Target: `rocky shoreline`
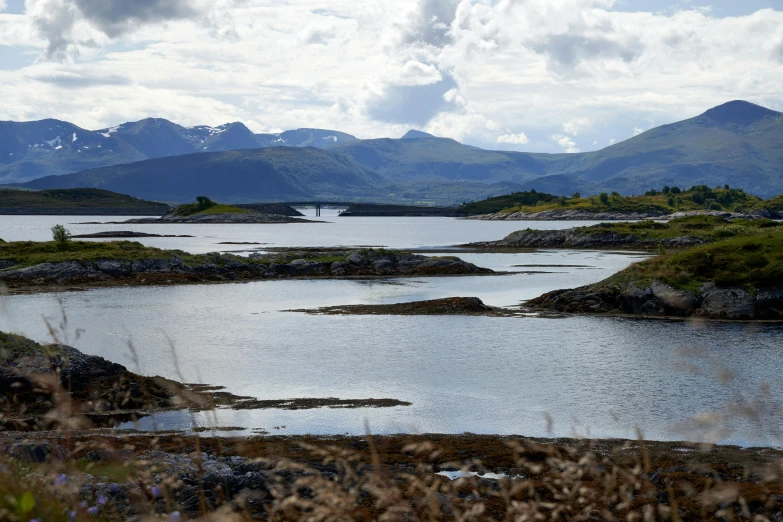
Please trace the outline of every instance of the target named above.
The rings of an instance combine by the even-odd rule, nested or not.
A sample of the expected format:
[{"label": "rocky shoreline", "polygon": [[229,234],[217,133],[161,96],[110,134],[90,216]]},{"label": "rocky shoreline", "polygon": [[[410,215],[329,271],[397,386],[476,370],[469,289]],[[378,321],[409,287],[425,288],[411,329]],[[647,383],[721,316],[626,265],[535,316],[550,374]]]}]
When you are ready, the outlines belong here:
[{"label": "rocky shoreline", "polygon": [[289,312],[299,312],[317,315],[457,315],[503,317],[515,315],[515,313],[505,309],[488,306],[477,297],[452,297],[432,300],[380,305],[352,305],[334,306],[311,309],[285,310]]},{"label": "rocky shoreline", "polygon": [[133,373],[123,366],[100,357],[85,354],[73,347],[60,344],[42,345],[23,337],[0,332],[0,430],[24,431],[58,429],[65,425],[71,428],[86,429],[111,426],[127,421],[133,421],[157,412],[183,409],[206,410],[225,408],[236,410],[272,409],[293,410],[324,408],[369,408],[409,406],[410,402],[386,398],[375,399],[303,398],[260,400],[254,397],[240,396],[225,391],[223,387],[197,384],[183,384],[160,377],[147,377]]},{"label": "rocky shoreline", "polygon": [[669,217],[663,212],[646,212],[642,213],[636,212],[631,213],[615,212],[594,212],[578,210],[564,210],[549,210],[535,213],[517,211],[515,212],[500,212],[489,214],[474,215],[464,218],[471,220],[507,220],[511,221],[518,220],[523,221],[576,220],[600,220],[604,221],[623,220],[666,219]]},{"label": "rocky shoreline", "polygon": [[722,288],[710,283],[704,284],[697,293],[685,291],[657,281],[644,285],[632,283],[609,285],[600,283],[574,289],[556,290],[525,302],[524,309],[533,312],[555,312],[585,315],[630,315],[665,318],[696,318],[749,321],[754,320],[783,321],[783,286],[767,289],[759,289],[754,295],[741,288]]},{"label": "rocky shoreline", "polygon": [[463,218],[472,220],[547,221],[563,220],[608,221],[666,220],[692,216],[712,216],[727,219],[783,219],[780,213],[767,210],[742,212],[700,211],[687,211],[668,214],[662,211],[648,212],[593,212],[581,210],[550,210],[539,212],[501,212],[471,216]]},{"label": "rocky shoreline", "polygon": [[459,246],[474,249],[499,249],[569,248],[588,249],[604,249],[608,248],[623,249],[652,250],[660,245],[666,248],[682,248],[700,245],[708,242],[701,238],[689,235],[661,239],[634,234],[624,234],[609,232],[591,233],[589,227],[558,230],[537,230],[529,229],[513,232],[501,240],[471,243]]},{"label": "rocky shoreline", "polygon": [[189,238],[195,236],[187,235],[165,235],[131,231],[104,231],[88,234],[72,235],[71,239],[118,239],[139,238],[162,237],[170,238],[175,237],[185,237]]},{"label": "rocky shoreline", "polygon": [[492,270],[482,268],[455,257],[431,257],[401,252],[369,249],[350,251],[290,251],[252,254],[248,257],[217,253],[187,256],[188,262],[174,252],[168,257],[129,260],[107,259],[92,261],[69,261],[39,264],[15,269],[13,260],[0,260],[0,278],[12,293],[26,292],[57,291],[76,285],[90,287],[127,285],[180,284],[211,282],[227,282],[290,278],[341,278],[388,277],[495,274]]},{"label": "rocky shoreline", "polygon": [[288,215],[266,213],[250,210],[246,212],[233,214],[229,213],[223,214],[197,214],[189,216],[179,216],[173,213],[169,213],[159,218],[140,218],[132,219],[117,223],[126,224],[275,224],[298,223],[319,223],[320,221],[309,220]]}]

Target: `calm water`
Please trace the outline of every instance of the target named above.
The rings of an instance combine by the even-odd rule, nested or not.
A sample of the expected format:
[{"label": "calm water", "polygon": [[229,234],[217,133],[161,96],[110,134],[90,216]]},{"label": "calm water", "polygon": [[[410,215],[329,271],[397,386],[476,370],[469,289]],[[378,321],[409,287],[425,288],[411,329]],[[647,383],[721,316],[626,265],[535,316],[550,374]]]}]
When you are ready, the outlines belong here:
[{"label": "calm water", "polygon": [[222,242],[256,242],[266,246],[382,246],[393,248],[420,248],[449,246],[470,242],[500,239],[512,232],[529,227],[537,229],[557,229],[598,223],[593,221],[567,222],[522,222],[458,220],[451,218],[427,217],[339,217],[335,209],[324,209],[320,218],[313,218],[314,209],[300,209],[310,218],[321,223],[285,224],[258,224],[163,225],[113,224],[79,225],[84,222],[125,221],[128,217],[86,216],[0,216],[0,237],[6,241],[29,240],[39,241],[51,240],[51,227],[55,224],[63,224],[75,235],[111,230],[128,230],[165,235],[192,235],[194,238],[143,238],[135,239],[146,245],[162,248],[177,248],[193,253],[239,250],[253,247],[218,244]]},{"label": "calm water", "polygon": [[[546,415],[552,417],[552,435],[633,436],[637,427],[652,439],[698,438],[683,425],[701,414],[725,411],[728,402],[752,398],[762,384],[770,384],[773,398],[783,398],[781,326],[582,318],[567,319],[458,317],[313,316],[281,310],[345,304],[401,302],[452,296],[478,296],[491,305],[510,306],[553,289],[597,282],[643,256],[639,254],[581,251],[543,251],[517,254],[468,254],[461,256],[484,267],[519,272],[509,276],[424,278],[375,281],[269,281],[241,284],[112,289],[3,298],[0,313],[0,329],[18,332],[42,341],[49,340],[43,317],[59,322],[62,311],[67,314],[66,341],[87,352],[130,366],[128,342],[132,342],[140,357],[140,372],[175,378],[175,356],[187,380],[226,386],[230,392],[266,399],[302,397],[393,398],[412,402],[413,406],[383,409],[284,411],[218,411],[219,425],[263,429],[276,433],[363,433],[365,419],[375,433],[461,432],[548,435]],[[444,245],[500,237],[529,224],[461,221],[445,218],[335,218],[333,224],[217,227],[197,239],[205,245],[232,240],[249,241],[262,232],[275,245],[383,244],[396,247]],[[735,420],[721,440],[745,444],[776,444],[775,431],[781,429],[776,415],[767,427]],[[188,417],[174,413],[156,416],[155,423],[160,428],[182,428]],[[32,239],[42,238],[56,218],[28,218]],[[716,365],[734,372],[737,385],[722,385],[709,369]],[[0,226],[0,237],[14,239],[8,231],[22,229],[14,217]],[[201,234],[191,226],[165,226],[175,233]],[[565,227],[574,223],[536,222],[530,227]],[[200,424],[210,425],[216,418],[206,414],[195,417]],[[571,267],[518,267],[513,265],[578,265]],[[195,240],[188,249],[203,250]],[[773,400],[764,399],[760,404],[770,408]]]}]

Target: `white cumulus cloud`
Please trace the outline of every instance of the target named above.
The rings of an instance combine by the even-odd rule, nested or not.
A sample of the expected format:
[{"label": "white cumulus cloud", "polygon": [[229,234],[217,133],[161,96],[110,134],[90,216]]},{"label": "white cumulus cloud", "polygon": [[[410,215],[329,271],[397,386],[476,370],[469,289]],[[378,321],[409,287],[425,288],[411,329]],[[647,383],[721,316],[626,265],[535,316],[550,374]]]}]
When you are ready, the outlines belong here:
[{"label": "white cumulus cloud", "polygon": [[575,136],[581,131],[589,129],[592,127],[592,119],[585,117],[578,117],[570,120],[562,125],[564,132],[570,135]]},{"label": "white cumulus cloud", "polygon": [[400,66],[393,69],[387,76],[387,80],[391,83],[402,86],[419,86],[437,83],[443,80],[443,76],[434,65],[424,63],[414,60],[409,60]]},{"label": "white cumulus cloud", "polygon": [[497,138],[497,143],[511,144],[516,145],[523,145],[529,143],[529,139],[524,132],[517,133],[515,134],[507,132]]},{"label": "white cumulus cloud", "polygon": [[559,134],[553,134],[552,139],[562,148],[564,152],[569,153],[577,153],[581,151],[576,145],[575,141],[571,137]]},{"label": "white cumulus cloud", "polygon": [[644,129],[643,129],[639,127],[634,127],[632,131],[633,132],[633,136],[637,136],[644,132]]}]

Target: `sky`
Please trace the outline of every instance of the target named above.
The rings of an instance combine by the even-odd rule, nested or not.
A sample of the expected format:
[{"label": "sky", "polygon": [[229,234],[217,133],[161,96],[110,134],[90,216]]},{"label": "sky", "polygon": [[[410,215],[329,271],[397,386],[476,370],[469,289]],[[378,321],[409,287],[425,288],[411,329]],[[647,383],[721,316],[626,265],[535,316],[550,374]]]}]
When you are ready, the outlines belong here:
[{"label": "sky", "polygon": [[165,118],[186,126],[242,122],[257,133],[307,127],[335,129],[363,138],[398,137],[413,128],[485,148],[545,152],[595,151],[656,126],[692,117],[729,100],[743,99],[783,112],[783,0],[322,0],[0,0],[0,120],[27,121],[54,117],[93,130],[150,117]]}]

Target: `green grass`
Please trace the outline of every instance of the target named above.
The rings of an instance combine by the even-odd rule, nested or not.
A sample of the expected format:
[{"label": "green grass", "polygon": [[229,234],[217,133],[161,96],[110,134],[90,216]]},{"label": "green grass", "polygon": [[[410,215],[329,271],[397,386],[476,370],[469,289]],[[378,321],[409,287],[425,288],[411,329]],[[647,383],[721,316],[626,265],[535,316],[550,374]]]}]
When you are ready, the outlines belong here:
[{"label": "green grass", "polygon": [[55,353],[59,353],[59,350],[53,346],[44,346],[24,337],[18,335],[0,332],[0,360],[11,360],[21,356],[32,355],[37,352]]},{"label": "green grass", "polygon": [[99,461],[93,462],[85,458],[74,461],[76,469],[80,471],[94,476],[105,477],[111,482],[121,483],[130,481],[136,477],[136,470],[126,462]]},{"label": "green grass", "polygon": [[742,287],[752,293],[758,289],[775,287],[783,284],[783,229],[777,228],[757,229],[754,234],[722,240],[714,243],[660,256],[637,263],[600,283],[600,286],[625,285],[633,282],[639,286],[644,286],[655,280],[664,282],[676,287],[697,293],[702,285],[709,282],[725,287]]},{"label": "green grass", "polygon": [[205,208],[201,207],[198,204],[194,203],[192,204],[184,204],[177,207],[173,212],[178,216],[185,217],[189,216],[202,215],[227,214],[245,214],[251,212],[248,210],[230,205],[218,204]]},{"label": "green grass", "polygon": [[685,236],[697,237],[709,242],[713,242],[735,237],[755,235],[770,230],[783,230],[783,223],[768,219],[750,220],[736,220],[730,221],[717,217],[705,215],[699,215],[673,219],[667,222],[648,221],[630,222],[611,222],[574,229],[582,233],[592,235],[600,235],[610,233],[628,236],[634,236],[651,240],[662,240]]},{"label": "green grass", "polygon": [[[255,264],[286,263],[300,258],[318,262],[328,262],[345,261],[345,255],[335,254],[325,254],[321,252],[299,252],[295,257],[287,252],[280,252],[276,258],[247,259],[227,254],[212,253],[208,254],[191,254],[178,250],[166,250],[146,246],[134,241],[111,241],[103,242],[81,241],[69,241],[63,245],[54,241],[46,242],[15,242],[0,244],[0,260],[15,260],[14,269],[37,265],[42,263],[77,262],[93,262],[101,260],[109,260],[132,261],[140,259],[169,259],[176,256],[192,267],[208,263],[224,266],[229,260],[239,260],[246,264]],[[379,251],[386,254],[399,254],[398,251]],[[0,350],[4,339],[0,336]]]},{"label": "green grass", "polygon": [[13,242],[0,244],[0,260],[14,260],[16,264],[15,268],[37,265],[43,263],[53,263],[73,261],[95,261],[108,259],[126,261],[132,261],[138,259],[165,259],[175,256],[180,258],[189,263],[196,263],[203,262],[204,256],[198,256],[177,250],[165,250],[145,246],[138,242],[130,241],[95,242],[83,241],[69,241],[63,245],[54,241],[46,242]]}]

